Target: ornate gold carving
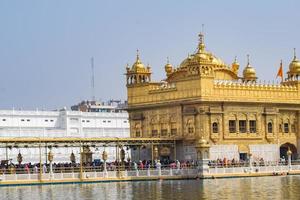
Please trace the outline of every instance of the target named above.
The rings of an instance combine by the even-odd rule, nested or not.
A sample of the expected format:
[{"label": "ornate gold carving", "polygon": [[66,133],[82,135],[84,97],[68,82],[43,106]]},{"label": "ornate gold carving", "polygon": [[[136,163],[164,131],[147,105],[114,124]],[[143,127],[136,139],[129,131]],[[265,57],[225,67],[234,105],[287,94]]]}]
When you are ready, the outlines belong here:
[{"label": "ornate gold carving", "polygon": [[[197,137],[203,136],[216,144],[235,144],[246,145],[259,143],[260,144],[268,143],[275,144],[282,141],[297,144],[300,124],[299,120],[300,116],[300,81],[294,80],[290,80],[279,84],[260,82],[261,81],[244,83],[238,76],[239,65],[236,60],[231,66],[226,65],[223,61],[205,49],[204,40],[199,42],[197,52],[187,57],[178,67],[166,65],[167,76],[165,80],[158,82],[150,81],[151,69],[143,66],[138,56],[135,63],[132,67],[127,69],[127,74],[128,111],[130,115],[131,131],[131,136],[139,128],[135,126],[135,122],[140,123],[143,136],[150,136],[153,130],[157,131],[157,137],[175,137],[184,136],[184,139],[194,139]],[[246,120],[246,133],[239,132],[239,120]],[[234,120],[236,123],[236,131],[231,133],[229,130],[229,120]],[[251,120],[256,121],[256,131],[251,133],[249,125]],[[212,125],[215,121],[218,125],[218,133],[212,132]],[[268,132],[268,122],[272,123],[272,131]],[[163,136],[166,130],[167,130],[167,136]],[[254,72],[252,68],[249,72]]]}]

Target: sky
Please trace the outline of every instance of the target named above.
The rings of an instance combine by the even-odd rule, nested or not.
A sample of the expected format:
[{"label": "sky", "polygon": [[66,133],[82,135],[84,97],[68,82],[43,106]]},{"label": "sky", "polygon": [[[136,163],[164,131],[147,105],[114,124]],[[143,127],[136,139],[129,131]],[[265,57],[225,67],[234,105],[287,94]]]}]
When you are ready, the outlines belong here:
[{"label": "sky", "polygon": [[136,50],[139,49],[142,62],[151,66],[153,71],[152,79],[159,81],[165,78],[164,66],[168,56],[173,66],[178,66],[187,56],[195,51],[198,43],[198,35],[204,23],[205,42],[207,49],[230,65],[236,55],[240,64],[240,75],[247,62],[246,54],[250,54],[251,65],[256,69],[258,78],[263,81],[276,81],[276,76],[281,58],[284,65],[284,72],[288,71],[288,66],[293,57],[293,48],[299,48],[295,51],[300,55],[300,2],[289,0],[262,0],[243,1],[235,0],[220,1],[214,0],[206,1],[194,0],[178,1],[170,0],[156,1],[130,0],[110,1],[92,0],[0,0],[0,109],[45,109],[49,110],[69,107],[83,100],[91,99],[92,94],[91,85],[91,57],[94,57],[95,79],[95,95],[97,100],[105,101],[111,99],[119,99],[126,100],[126,81],[124,76],[126,64],[132,65],[136,57]]}]

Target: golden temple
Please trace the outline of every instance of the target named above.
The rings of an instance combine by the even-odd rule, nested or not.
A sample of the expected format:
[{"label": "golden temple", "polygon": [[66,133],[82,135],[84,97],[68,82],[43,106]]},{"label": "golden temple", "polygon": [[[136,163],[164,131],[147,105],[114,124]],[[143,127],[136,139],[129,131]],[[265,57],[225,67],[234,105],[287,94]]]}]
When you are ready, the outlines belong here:
[{"label": "golden temple", "polygon": [[[247,63],[242,72],[242,76],[239,76],[240,66],[236,58],[231,65],[225,64],[221,59],[206,50],[203,33],[200,33],[197,51],[184,59],[178,67],[173,67],[169,61],[165,64],[166,79],[156,82],[151,80],[151,67],[143,65],[138,53],[135,63],[130,67],[126,66],[126,72],[129,116],[131,137],[136,138],[163,138],[176,139],[176,147],[160,146],[160,159],[176,159],[173,154],[174,149],[179,160],[197,160],[195,146],[200,137],[206,138],[210,145],[210,159],[231,159],[243,160],[252,154],[254,159],[262,159],[273,162],[286,155],[288,148],[293,151],[292,159],[297,158],[299,148],[298,143],[300,135],[299,129],[300,125],[300,81],[298,77],[300,73],[300,63],[295,54],[289,66],[286,79],[278,84],[266,84],[258,81],[256,70],[250,63],[249,54]],[[144,157],[146,158],[149,151],[145,150]]]}]

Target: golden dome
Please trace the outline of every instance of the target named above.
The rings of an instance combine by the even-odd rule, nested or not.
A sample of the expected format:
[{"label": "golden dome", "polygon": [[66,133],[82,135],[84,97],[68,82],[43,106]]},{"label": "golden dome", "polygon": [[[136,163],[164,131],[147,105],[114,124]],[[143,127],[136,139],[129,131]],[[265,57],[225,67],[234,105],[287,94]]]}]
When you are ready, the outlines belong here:
[{"label": "golden dome", "polygon": [[289,66],[290,73],[300,73],[300,62],[296,57],[296,51],[294,48],[294,57],[292,61]]},{"label": "golden dome", "polygon": [[194,54],[185,59],[180,65],[181,68],[184,68],[190,65],[201,64],[208,64],[219,67],[226,67],[226,64],[220,59],[215,56],[211,53],[207,51],[206,52],[204,41],[204,36],[201,32],[199,35],[199,42],[197,50],[198,51]]},{"label": "golden dome", "polygon": [[167,64],[165,66],[165,70],[167,74],[167,75],[171,73],[172,73],[173,66],[169,63],[169,59],[167,57]]},{"label": "golden dome", "polygon": [[248,63],[246,67],[243,71],[243,76],[244,80],[255,80],[257,79],[256,74],[256,70],[250,65],[249,60],[249,55],[247,55],[248,59]]},{"label": "golden dome", "polygon": [[193,57],[193,55],[188,55],[188,57],[181,62],[180,67],[184,68],[185,67],[188,65]]},{"label": "golden dome", "polygon": [[131,71],[139,72],[144,71],[146,69],[144,65],[140,60],[139,56],[139,52],[137,49],[137,55],[135,63],[133,64],[131,69],[133,70]]}]

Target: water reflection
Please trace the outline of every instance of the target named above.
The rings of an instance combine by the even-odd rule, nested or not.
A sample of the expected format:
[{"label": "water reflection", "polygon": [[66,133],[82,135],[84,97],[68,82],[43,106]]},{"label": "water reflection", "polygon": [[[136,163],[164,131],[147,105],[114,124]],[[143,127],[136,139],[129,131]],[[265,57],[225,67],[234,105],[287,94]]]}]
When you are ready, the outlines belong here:
[{"label": "water reflection", "polygon": [[300,199],[300,176],[279,177],[240,178],[203,180],[153,181],[127,182],[120,182],[89,184],[52,185],[37,186],[3,187],[0,188],[0,199],[17,200],[45,199],[50,200],[63,199],[67,200],[96,199],[105,199],[114,200],[123,199],[132,200],[140,199],[144,200],[151,199],[234,199],[245,199],[249,200],[254,199]]}]

